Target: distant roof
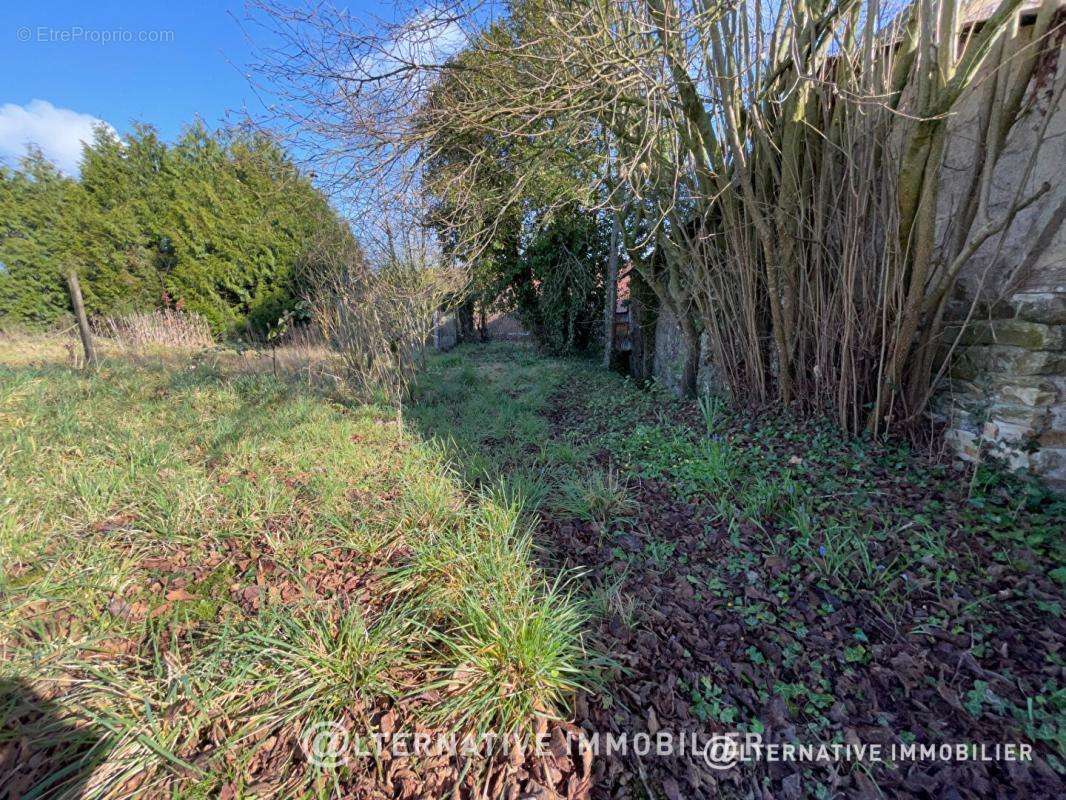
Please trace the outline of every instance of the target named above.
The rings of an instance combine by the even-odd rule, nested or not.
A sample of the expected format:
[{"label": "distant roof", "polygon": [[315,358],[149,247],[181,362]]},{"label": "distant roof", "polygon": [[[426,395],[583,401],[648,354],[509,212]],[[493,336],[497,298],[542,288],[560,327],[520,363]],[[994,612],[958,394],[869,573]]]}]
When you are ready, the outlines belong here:
[{"label": "distant roof", "polygon": [[[1000,4],[1001,0],[970,0],[962,16],[963,25],[971,25],[985,21],[990,18]],[[1042,4],[1042,0],[1023,0],[1019,8],[1023,17],[1034,17]],[[1057,3],[1060,7],[1066,4],[1066,0],[1058,0]]]}]

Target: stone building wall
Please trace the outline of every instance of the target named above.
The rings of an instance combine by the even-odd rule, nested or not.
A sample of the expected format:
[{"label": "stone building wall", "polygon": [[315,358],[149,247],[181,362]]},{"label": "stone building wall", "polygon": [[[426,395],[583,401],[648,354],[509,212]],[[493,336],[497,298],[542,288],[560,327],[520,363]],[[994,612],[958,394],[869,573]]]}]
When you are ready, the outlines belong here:
[{"label": "stone building wall", "polygon": [[[1027,97],[1029,108],[1013,129],[993,174],[989,203],[992,218],[1006,213],[1015,199],[1029,197],[1047,182],[1051,188],[1038,202],[1020,212],[1003,235],[989,239],[967,264],[949,313],[956,320],[971,318],[960,338],[958,326],[945,330],[945,347],[959,340],[948,378],[933,415],[948,426],[946,437],[963,459],[974,460],[991,453],[1017,468],[1037,473],[1053,484],[1066,486],[1066,224],[1066,102],[1066,58],[1062,58],[1060,35],[1054,57],[1041,65]],[[938,211],[938,229],[942,239],[952,232],[953,214],[967,188],[966,176],[972,162],[977,102],[969,101],[950,125]]]}]

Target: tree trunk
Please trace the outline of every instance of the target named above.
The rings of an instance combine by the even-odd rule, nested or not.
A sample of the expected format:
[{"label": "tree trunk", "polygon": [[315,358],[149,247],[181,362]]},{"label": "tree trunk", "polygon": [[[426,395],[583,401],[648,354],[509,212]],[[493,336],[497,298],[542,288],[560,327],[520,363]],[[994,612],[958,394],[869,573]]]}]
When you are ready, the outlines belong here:
[{"label": "tree trunk", "polygon": [[456,310],[457,337],[460,342],[472,342],[478,340],[478,332],[475,320],[475,301],[472,299],[466,299]]},{"label": "tree trunk", "polygon": [[629,373],[639,384],[652,379],[653,369],[655,331],[658,313],[658,299],[639,272],[635,270],[630,273],[630,294],[629,317],[631,347],[629,357]]},{"label": "tree trunk", "polygon": [[67,276],[68,287],[72,304],[76,317],[80,335],[83,346],[86,366],[90,368],[95,367],[97,363],[97,356],[88,323],[79,281],[75,270],[71,269]]},{"label": "tree trunk", "polygon": [[679,395],[683,397],[690,397],[696,394],[700,352],[700,337],[695,326],[687,315],[677,315],[682,335],[683,361],[678,387]]},{"label": "tree trunk", "polygon": [[603,367],[608,370],[611,366],[615,344],[615,317],[617,301],[618,246],[619,230],[619,219],[617,214],[613,214],[613,220],[610,241],[610,248],[608,260],[605,293],[604,320],[604,342]]}]

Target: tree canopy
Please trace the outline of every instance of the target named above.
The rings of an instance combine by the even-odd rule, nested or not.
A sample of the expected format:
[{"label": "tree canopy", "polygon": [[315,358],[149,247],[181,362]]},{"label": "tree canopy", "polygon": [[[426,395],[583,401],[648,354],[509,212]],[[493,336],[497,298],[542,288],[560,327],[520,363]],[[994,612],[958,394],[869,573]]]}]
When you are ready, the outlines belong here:
[{"label": "tree canopy", "polygon": [[597,176],[607,138],[595,121],[545,114],[530,118],[499,117],[499,128],[475,130],[446,123],[456,108],[498,96],[497,84],[517,85],[528,78],[515,62],[502,62],[494,53],[517,46],[546,21],[534,4],[513,7],[515,14],[497,21],[483,37],[454,56],[451,70],[442,74],[419,109],[418,120],[426,131],[423,189],[430,201],[430,222],[440,234],[445,250],[469,269],[472,301],[484,307],[493,305],[517,312],[536,340],[550,352],[561,353],[586,348],[602,316],[602,296],[609,226],[606,214],[596,208],[603,200]]},{"label": "tree canopy", "polygon": [[36,324],[50,324],[69,310],[62,274],[72,267],[79,272],[89,315],[115,315],[171,305],[202,315],[216,332],[265,329],[296,302],[300,293],[300,263],[313,237],[328,229],[350,235],[328,202],[270,137],[209,131],[200,123],[190,126],[174,144],[164,143],[152,127],[138,124],[121,140],[102,128],[84,148],[80,178],[65,177],[38,152],[31,152],[17,169],[0,169],[0,319]]}]

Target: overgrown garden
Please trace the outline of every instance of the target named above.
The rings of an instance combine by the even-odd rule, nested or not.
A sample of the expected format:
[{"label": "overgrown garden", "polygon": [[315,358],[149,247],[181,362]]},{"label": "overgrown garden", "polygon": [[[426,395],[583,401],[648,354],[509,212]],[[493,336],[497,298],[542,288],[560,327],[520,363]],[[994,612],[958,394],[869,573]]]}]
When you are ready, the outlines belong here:
[{"label": "overgrown garden", "polygon": [[[267,1],[259,5],[287,43],[261,72],[282,95],[320,110],[310,130],[328,153],[348,153],[332,165],[356,185],[373,185],[428,206],[447,251],[476,274],[509,274],[521,307],[533,310],[549,283],[529,276],[538,241],[577,207],[607,231],[616,223],[627,260],[662,308],[671,312],[687,345],[681,385],[690,392],[695,386],[701,336],[707,336],[720,387],[737,403],[771,403],[832,414],[846,431],[876,433],[919,426],[966,323],[1019,281],[1063,220],[1058,212],[1030,236],[1030,250],[1003,280],[980,278],[978,291],[960,295],[960,276],[970,259],[1052,189],[1024,159],[1010,200],[993,202],[992,181],[1009,136],[1018,124],[1035,125],[1039,150],[1062,92],[1046,79],[1056,62],[1063,26],[1055,0],[1026,7],[1031,25],[1021,26],[1022,0],[1005,0],[987,9],[949,0],[894,4],[871,0],[844,2],[693,4],[664,0],[577,3],[533,0],[506,4],[497,16],[491,3],[441,2],[385,29],[363,30],[342,13],[303,14]],[[961,202],[944,220],[941,196],[950,122],[968,103],[978,108],[966,137],[968,165]],[[557,272],[573,277],[583,272],[556,238]],[[432,45],[438,38],[465,42],[458,52],[441,54]],[[281,121],[300,127],[300,117],[281,112]]]}]

